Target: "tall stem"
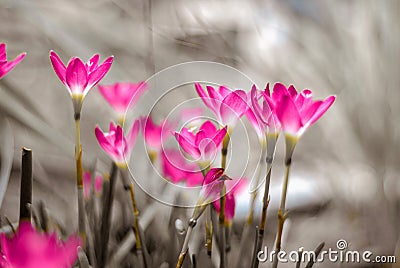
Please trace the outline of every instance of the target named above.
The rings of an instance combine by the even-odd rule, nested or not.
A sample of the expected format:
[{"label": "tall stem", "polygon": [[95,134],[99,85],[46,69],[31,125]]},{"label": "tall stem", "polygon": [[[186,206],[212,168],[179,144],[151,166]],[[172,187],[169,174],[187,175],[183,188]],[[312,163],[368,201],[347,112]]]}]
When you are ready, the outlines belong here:
[{"label": "tall stem", "polygon": [[[290,169],[290,164],[285,166],[285,175],[282,190],[281,198],[280,203],[280,207],[278,211],[278,229],[276,238],[275,251],[278,255],[281,249],[281,245],[282,235],[284,223],[286,219],[286,201],[287,191],[288,181]],[[278,265],[278,259],[276,256],[273,261],[273,268],[276,268]]]},{"label": "tall stem", "polygon": [[[212,216],[213,211],[212,204],[209,204],[207,209],[206,210],[205,230],[206,232],[206,243],[205,243],[207,250],[207,255],[211,257],[212,249],[212,237],[213,233]],[[210,164],[204,164],[200,163],[198,164],[201,170],[204,179],[210,168]]]},{"label": "tall stem", "polygon": [[[285,136],[286,145],[285,168],[285,174],[283,183],[280,203],[280,207],[278,211],[278,227],[276,239],[275,250],[276,254],[280,253],[281,247],[282,234],[285,220],[287,216],[286,211],[286,201],[288,184],[289,180],[289,176],[292,159],[293,152],[297,142],[297,138],[287,134]],[[275,268],[278,266],[278,258],[275,256],[272,267]]]},{"label": "tall stem", "polygon": [[[224,184],[221,191],[220,205],[219,222],[219,231],[221,248],[220,253],[221,254],[220,259],[220,268],[225,268],[226,264],[226,241],[225,220],[225,215],[226,193],[226,188],[225,184]],[[226,165],[226,161],[228,149],[229,141],[230,143],[230,137],[228,132],[223,139],[223,144],[221,152],[221,166],[225,171]]]},{"label": "tall stem", "polygon": [[139,212],[135,196],[134,185],[131,181],[130,183],[127,172],[128,171],[126,167],[120,169],[122,174],[123,182],[124,187],[125,191],[129,191],[130,199],[131,199],[132,209],[134,216],[133,229],[135,234],[136,242],[135,246],[138,253],[142,260],[144,268],[148,267],[148,263],[145,252],[144,253],[145,248],[143,247],[143,243],[144,239],[142,236],[139,224]]},{"label": "tall stem", "polygon": [[192,231],[195,226],[197,222],[196,220],[192,219],[189,220],[188,228],[183,245],[177,262],[176,268],[181,268],[183,264],[185,258],[188,252],[189,248],[189,243]]},{"label": "tall stem", "polygon": [[76,142],[75,152],[76,170],[77,185],[78,211],[78,221],[79,235],[82,241],[83,245],[85,245],[86,241],[85,215],[83,187],[83,181],[82,176],[83,178],[82,161],[82,147],[80,141],[80,112],[75,115],[75,120]]},{"label": "tall stem", "polygon": [[261,250],[264,237],[265,227],[266,224],[267,210],[269,202],[269,192],[270,182],[272,170],[272,164],[275,152],[276,144],[278,136],[278,133],[266,133],[267,148],[266,165],[267,166],[264,190],[263,201],[262,213],[255,243],[253,250],[252,260],[251,267],[254,268],[258,267],[259,263],[257,256],[258,252]]}]

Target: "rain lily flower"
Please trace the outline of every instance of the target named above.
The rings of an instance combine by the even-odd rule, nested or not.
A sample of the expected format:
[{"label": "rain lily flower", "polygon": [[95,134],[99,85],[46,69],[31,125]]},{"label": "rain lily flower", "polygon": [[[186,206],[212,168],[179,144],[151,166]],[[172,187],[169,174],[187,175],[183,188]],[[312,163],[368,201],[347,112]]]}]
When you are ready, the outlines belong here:
[{"label": "rain lily flower", "polygon": [[[84,172],[83,177],[84,196],[86,198],[88,198],[90,193],[90,191],[92,188],[92,177],[91,172]],[[103,181],[103,180],[102,176],[98,175],[96,175],[93,184],[95,193],[100,193],[102,189]]]},{"label": "rain lily flower", "polygon": [[[262,94],[268,105],[264,104],[262,109],[253,102],[253,106],[255,111],[259,116],[262,121],[270,125],[273,121],[277,126],[278,124],[284,133],[299,138],[305,131],[309,127],[319,119],[329,108],[332,105],[336,98],[335,96],[330,96],[324,100],[312,101],[312,91],[308,89],[298,92],[292,84],[287,89],[282,83],[275,83],[272,94],[269,93],[268,85],[266,89]],[[269,116],[269,108],[274,116]]]},{"label": "rain lily flower", "polygon": [[[247,186],[248,184],[246,179],[242,178],[243,179],[235,180],[229,180],[225,182],[227,190],[225,208],[225,224],[230,225],[234,216],[235,212],[236,204],[236,196],[242,192]],[[213,204],[215,208],[218,213],[220,212],[220,201],[218,200],[213,202]]]},{"label": "rain lily flower", "polygon": [[22,53],[15,58],[15,59],[11,61],[7,61],[6,44],[2,43],[0,43],[0,79],[2,78],[9,72],[18,64],[23,60],[26,55],[26,52]]},{"label": "rain lily flower", "polygon": [[110,123],[109,132],[105,134],[97,125],[95,129],[95,134],[99,144],[102,148],[114,161],[118,167],[122,168],[126,168],[131,154],[136,141],[137,136],[140,128],[140,123],[137,119],[133,124],[130,130],[126,136],[126,138],[124,134],[121,126],[119,125],[115,126],[112,122]]},{"label": "rain lily flower", "polygon": [[30,223],[25,221],[20,224],[18,231],[13,237],[9,238],[3,233],[0,235],[1,251],[0,267],[9,268],[69,268],[73,266],[77,258],[78,252],[78,248],[81,244],[79,238],[72,236],[66,241],[60,241],[55,233],[50,235],[40,233],[34,229]]},{"label": "rain lily flower", "polygon": [[[282,95],[279,100],[275,111],[281,125],[283,131],[287,134],[289,134],[295,137],[300,137],[305,131],[309,127],[319,119],[330,107],[336,99],[334,95],[328,97],[324,100],[318,100],[316,101],[312,100],[312,90],[306,89],[298,93],[292,84],[284,93],[277,93]],[[275,85],[274,90],[275,92]]]},{"label": "rain lily flower", "polygon": [[214,124],[210,121],[205,121],[200,127],[196,134],[187,128],[182,128],[180,132],[175,132],[175,137],[182,149],[188,154],[196,161],[200,164],[205,167],[209,165],[212,162],[221,146],[223,140],[227,132],[227,126],[221,129],[217,129]]},{"label": "rain lily flower", "polygon": [[[251,111],[253,111],[255,118],[256,116],[255,122],[251,122],[254,127],[258,127],[262,132],[267,133],[279,133],[280,129],[280,125],[275,113],[273,109],[276,107],[276,102],[271,98],[269,90],[269,85],[268,83],[265,89],[266,90],[259,92],[255,85],[251,88],[251,96],[250,96],[252,107]],[[261,106],[259,102],[261,98]]]},{"label": "rain lily flower", "polygon": [[80,58],[74,57],[71,58],[66,67],[58,55],[54,51],[50,51],[50,59],[54,69],[58,77],[68,90],[73,100],[75,114],[79,115],[84,97],[86,96],[90,89],[97,85],[100,81],[107,73],[111,67],[113,60],[113,56],[108,57],[103,63],[99,65],[100,56],[96,54],[89,59],[87,63],[84,64]]},{"label": "rain lily flower", "polygon": [[184,182],[186,186],[190,187],[202,185],[204,179],[202,174],[199,170],[198,165],[194,163],[188,162],[179,150],[174,149],[166,149],[161,152],[162,166],[163,175],[173,183],[177,183]]},{"label": "rain lily flower", "polygon": [[229,133],[234,127],[240,118],[246,113],[249,108],[248,102],[248,97],[246,92],[242,90],[236,90],[232,91],[224,86],[220,86],[217,90],[210,86],[206,86],[207,92],[204,89],[199,83],[195,83],[195,87],[198,94],[203,101],[206,106],[213,112],[221,124],[228,126]]},{"label": "rain lily flower", "polygon": [[161,150],[162,144],[172,135],[174,127],[175,129],[175,124],[165,119],[160,124],[156,124],[150,116],[141,118],[141,125],[146,145],[149,149],[149,155],[152,161],[154,161],[158,152]]},{"label": "rain lily flower", "polygon": [[196,207],[193,212],[192,219],[197,220],[201,215],[204,211],[208,204],[220,198],[220,193],[224,186],[224,182],[227,180],[232,180],[224,174],[224,169],[220,168],[213,168],[206,174],[196,205]]},{"label": "rain lily flower", "polygon": [[99,90],[104,98],[110,105],[115,111],[118,115],[120,119],[123,118],[130,105],[135,105],[139,99],[146,90],[147,89],[147,85],[144,81],[139,83],[117,83],[110,85],[98,85]]}]

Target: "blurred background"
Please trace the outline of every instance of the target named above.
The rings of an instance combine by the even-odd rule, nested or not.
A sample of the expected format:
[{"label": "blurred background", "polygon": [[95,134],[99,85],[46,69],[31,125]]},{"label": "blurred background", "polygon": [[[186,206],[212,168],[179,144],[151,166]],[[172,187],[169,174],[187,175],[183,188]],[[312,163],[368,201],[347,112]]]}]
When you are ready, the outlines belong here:
[{"label": "blurred background", "polygon": [[[234,1],[86,0],[52,1],[0,0],[0,42],[7,44],[9,60],[25,50],[28,54],[24,61],[0,82],[0,120],[1,175],[3,180],[11,174],[2,204],[0,214],[15,222],[18,218],[20,161],[22,145],[34,150],[34,202],[43,201],[49,212],[71,231],[75,228],[75,170],[73,155],[74,133],[73,109],[68,93],[56,76],[49,61],[49,50],[55,50],[66,63],[72,55],[87,59],[95,53],[100,53],[103,59],[110,55],[116,56],[112,68],[102,83],[144,81],[155,73],[175,64],[191,61],[212,61],[232,66],[247,75],[261,88],[267,83],[281,82],[294,85],[299,90],[306,88],[312,89],[317,99],[336,93],[337,99],[332,108],[301,139],[294,154],[288,200],[289,217],[284,234],[284,249],[288,251],[303,247],[311,251],[322,241],[335,250],[338,239],[345,239],[351,249],[369,250],[378,255],[395,255],[400,248],[399,234],[400,230],[400,129],[399,124],[400,102],[400,2],[396,0],[381,1],[365,0],[348,1],[292,0],[270,1]],[[85,99],[82,118],[82,141],[85,153],[84,162],[85,168],[91,168],[99,158],[101,172],[107,171],[110,162],[98,145],[94,135],[94,127],[98,124],[105,130],[113,116],[113,111],[94,88]],[[276,215],[283,172],[283,140],[279,140],[271,187],[271,203],[264,244],[272,247],[276,230]],[[238,202],[238,210],[233,227],[232,250],[238,247],[248,204],[244,197],[243,203]],[[365,264],[340,264],[326,263],[317,267],[365,267]],[[181,88],[185,98],[196,97],[194,87],[190,85]],[[142,191],[140,204],[143,210],[152,202]],[[161,108],[153,115],[159,122],[169,110]],[[144,167],[139,172],[151,178],[151,167]],[[142,154],[139,148],[135,154],[135,162],[140,164]],[[252,146],[257,147],[257,140],[253,132]],[[149,247],[150,254],[157,251],[157,247]],[[235,254],[231,253],[231,261],[235,263]]]}]

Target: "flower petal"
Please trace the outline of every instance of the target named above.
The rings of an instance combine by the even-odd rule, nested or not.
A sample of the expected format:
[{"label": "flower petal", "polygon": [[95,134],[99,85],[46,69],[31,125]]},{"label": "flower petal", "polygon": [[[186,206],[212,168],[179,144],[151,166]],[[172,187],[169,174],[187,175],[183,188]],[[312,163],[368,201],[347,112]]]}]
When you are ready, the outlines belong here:
[{"label": "flower petal", "polygon": [[84,90],[87,85],[88,81],[87,72],[85,67],[82,61],[78,58],[73,58],[69,63],[66,70],[66,82],[71,91],[72,94],[83,94]]},{"label": "flower petal", "polygon": [[66,79],[66,67],[60,58],[54,51],[50,51],[50,58],[53,68],[55,71],[57,75],[63,84],[67,86]]},{"label": "flower petal", "polygon": [[313,115],[306,124],[307,126],[307,127],[311,125],[317,121],[331,106],[335,100],[336,98],[337,97],[332,95],[327,98],[319,105],[317,109]]},{"label": "flower petal", "polygon": [[111,133],[114,135],[110,135],[106,136],[97,125],[95,129],[95,134],[98,142],[99,144],[102,148],[115,162],[119,162],[122,160],[119,152],[114,146],[114,141],[111,141],[111,136],[114,140],[115,133]]},{"label": "flower petal", "polygon": [[136,142],[137,137],[140,129],[140,122],[139,120],[135,120],[126,138],[127,146],[125,146],[127,149],[125,157],[128,159],[131,153]]},{"label": "flower petal", "polygon": [[205,136],[210,138],[214,136],[216,134],[217,130],[216,126],[209,120],[207,120],[201,125],[199,131],[203,131],[205,135]]},{"label": "flower petal", "polygon": [[0,43],[0,62],[5,61],[7,61],[6,54],[6,44],[4,43]]},{"label": "flower petal", "polygon": [[227,134],[227,126],[225,126],[225,127],[219,130],[218,131],[214,137],[212,137],[213,142],[214,142],[216,147],[219,148],[219,147],[222,143],[223,140]]},{"label": "flower petal", "polygon": [[290,96],[286,95],[284,95],[281,99],[277,105],[276,114],[280,122],[283,131],[288,132],[292,134],[297,135],[299,130],[300,130],[303,125],[300,116],[299,111],[298,111],[296,106]]},{"label": "flower petal", "polygon": [[94,54],[85,65],[86,69],[87,69],[88,73],[92,72],[98,67],[98,63],[100,58],[99,54],[95,54],[95,56]]},{"label": "flower petal", "polygon": [[274,84],[272,95],[271,97],[272,99],[275,103],[279,101],[283,95],[288,95],[288,92],[286,86],[281,83],[278,82]]},{"label": "flower petal", "polygon": [[211,183],[217,180],[223,175],[224,171],[224,169],[222,168],[211,168],[206,175],[204,179],[204,181],[203,185],[206,185]]},{"label": "flower petal", "polygon": [[26,53],[21,53],[20,55],[16,57],[13,61],[7,62],[1,66],[0,67],[0,79],[6,75],[9,72],[19,63],[23,60],[26,55]]},{"label": "flower petal", "polygon": [[85,88],[84,95],[86,95],[90,89],[99,83],[101,79],[105,76],[111,67],[113,60],[113,56],[108,57],[103,63],[91,72],[89,74],[88,78],[87,87]]},{"label": "flower petal", "polygon": [[202,100],[206,106],[212,110],[214,109],[214,108],[210,101],[210,97],[206,94],[204,89],[203,88],[199,83],[195,83],[195,89],[199,96]]},{"label": "flower petal", "polygon": [[228,125],[233,127],[236,123],[245,113],[249,107],[247,103],[247,93],[242,90],[236,90],[227,95],[224,99],[222,104],[220,108],[220,114],[223,125]]},{"label": "flower petal", "polygon": [[198,148],[192,143],[183,136],[177,132],[175,132],[175,137],[179,144],[182,149],[191,156],[195,159],[197,159],[201,157],[201,154]]}]

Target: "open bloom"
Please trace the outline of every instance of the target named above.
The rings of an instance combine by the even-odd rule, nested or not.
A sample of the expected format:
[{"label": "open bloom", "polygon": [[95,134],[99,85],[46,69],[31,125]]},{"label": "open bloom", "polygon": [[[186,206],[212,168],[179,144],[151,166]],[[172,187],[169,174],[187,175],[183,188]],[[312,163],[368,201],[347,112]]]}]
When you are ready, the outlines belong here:
[{"label": "open bloom", "polygon": [[147,85],[144,81],[139,83],[117,83],[110,85],[98,85],[99,90],[104,98],[110,105],[115,111],[119,117],[123,117],[130,105],[135,105],[147,88]]},{"label": "open bloom", "polygon": [[92,176],[91,172],[84,172],[83,177],[84,196],[86,198],[88,198],[93,185],[95,194],[96,193],[100,193],[102,189],[103,179],[100,175],[95,176],[94,181],[92,181]]},{"label": "open bloom", "polygon": [[208,204],[219,199],[220,198],[220,194],[226,180],[232,180],[224,174],[224,169],[220,168],[212,168],[206,175],[204,179],[202,187],[193,213],[192,218],[196,220],[201,216],[205,209]]},{"label": "open bloom", "polygon": [[133,124],[130,130],[126,136],[126,138],[120,125],[115,126],[111,121],[108,133],[104,133],[97,125],[95,129],[95,134],[99,144],[102,148],[114,161],[119,167],[126,168],[127,166],[127,161],[129,161],[134,145],[135,145],[137,136],[140,128],[140,123],[137,119]]},{"label": "open bloom", "polygon": [[9,72],[19,63],[23,60],[26,55],[26,52],[22,53],[15,58],[14,60],[8,61],[7,60],[6,48],[6,44],[2,43],[0,43],[0,79],[2,78]]},{"label": "open bloom", "polygon": [[[227,191],[225,205],[225,220],[227,224],[231,224],[233,218],[235,213],[236,203],[236,196],[242,192],[246,188],[248,184],[246,179],[242,178],[243,179],[235,180],[228,180],[225,182]],[[213,204],[215,208],[218,213],[220,212],[220,201],[218,200],[213,202]]]},{"label": "open bloom", "polygon": [[[280,124],[273,109],[276,107],[276,100],[272,99],[270,95],[269,89],[269,85],[268,83],[264,91],[259,91],[254,84],[253,88],[252,86],[250,100],[251,98],[251,110],[254,113],[255,117],[254,121],[250,121],[254,127],[259,129],[263,134],[268,133],[278,133],[280,130]],[[261,100],[261,105],[260,102],[260,98]]]},{"label": "open bloom", "polygon": [[0,235],[1,251],[0,267],[7,268],[69,268],[73,266],[77,258],[78,248],[81,244],[79,238],[72,236],[66,241],[60,241],[55,233],[51,234],[43,234],[36,231],[29,222],[21,222],[17,233],[9,239],[4,233]]},{"label": "open bloom", "polygon": [[202,185],[204,179],[202,174],[199,170],[198,165],[192,162],[187,161],[180,151],[175,149],[166,149],[161,152],[162,165],[162,169],[164,177],[168,179],[173,183],[177,183],[184,182],[186,186],[190,187]]},{"label": "open bloom", "polygon": [[105,76],[111,67],[113,60],[113,56],[108,57],[103,63],[99,65],[100,56],[97,53],[84,64],[80,58],[74,57],[71,58],[66,67],[58,55],[54,51],[50,51],[50,59],[54,69],[58,77],[68,90],[72,97],[74,104],[75,114],[80,112],[83,99],[87,94],[91,88],[98,84],[101,79]]},{"label": "open bloom", "polygon": [[274,85],[274,90],[271,97],[268,99],[274,101],[269,103],[273,109],[280,123],[282,130],[287,134],[299,138],[305,131],[309,127],[314,123],[328,110],[335,100],[336,96],[330,96],[323,100],[312,100],[312,90],[306,89],[298,93],[292,84],[287,90],[283,84],[278,83]]},{"label": "open bloom", "polygon": [[227,126],[221,129],[217,129],[214,124],[210,121],[205,121],[200,127],[197,133],[193,133],[192,131],[187,128],[182,128],[180,132],[175,132],[175,137],[179,144],[183,150],[197,161],[206,165],[212,162],[220,148],[223,140],[227,132]]},{"label": "open bloom", "polygon": [[204,89],[199,83],[195,83],[195,87],[198,94],[203,101],[206,106],[213,112],[222,125],[227,125],[230,130],[235,126],[237,122],[247,111],[249,107],[248,102],[248,97],[245,91],[241,90],[236,90],[232,91],[224,86],[220,86],[218,90],[215,89],[211,86],[206,86],[207,92]]}]

